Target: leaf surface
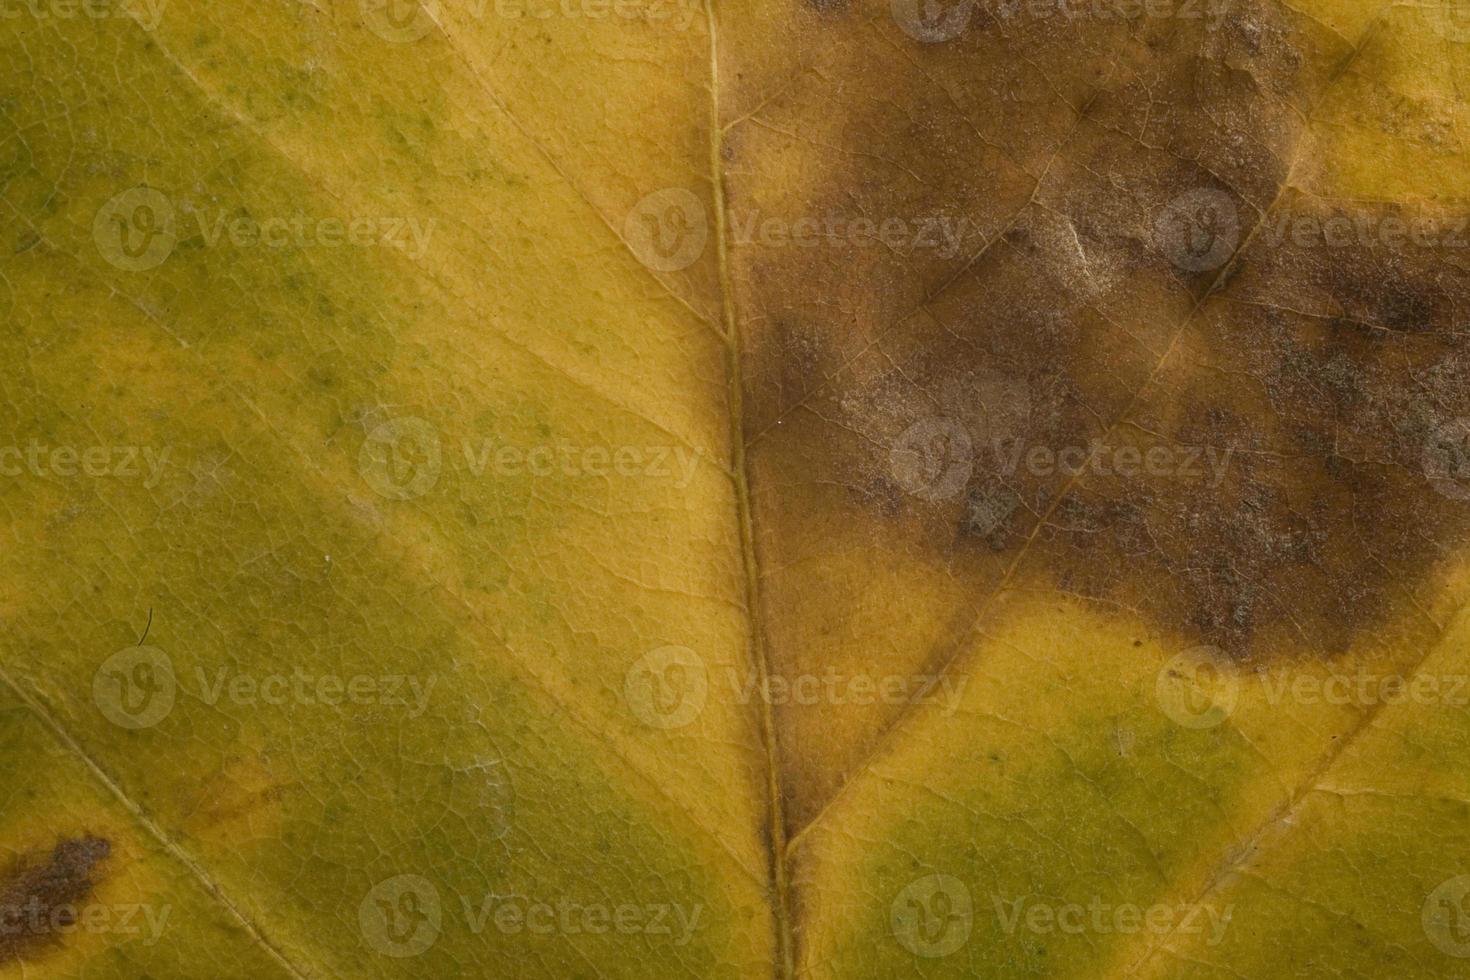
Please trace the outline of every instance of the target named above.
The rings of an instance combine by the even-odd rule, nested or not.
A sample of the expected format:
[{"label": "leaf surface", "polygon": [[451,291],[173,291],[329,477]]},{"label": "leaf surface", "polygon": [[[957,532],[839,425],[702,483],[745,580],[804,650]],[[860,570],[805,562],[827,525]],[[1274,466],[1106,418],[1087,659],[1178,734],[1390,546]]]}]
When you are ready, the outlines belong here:
[{"label": "leaf surface", "polygon": [[1464,151],[1470,36],[1458,7],[1266,0],[1148,5],[759,0],[743,5],[268,0],[231,8],[19,5],[1,26],[0,504],[9,518],[0,557],[0,976],[1069,977],[1470,976],[1466,567],[1470,169]]}]

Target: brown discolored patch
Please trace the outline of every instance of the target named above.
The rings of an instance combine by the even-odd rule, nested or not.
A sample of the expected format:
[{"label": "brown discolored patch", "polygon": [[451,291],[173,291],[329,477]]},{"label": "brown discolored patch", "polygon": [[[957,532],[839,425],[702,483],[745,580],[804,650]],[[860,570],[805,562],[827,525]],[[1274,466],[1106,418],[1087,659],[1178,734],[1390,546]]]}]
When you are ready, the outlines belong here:
[{"label": "brown discolored patch", "polygon": [[[1458,312],[1470,296],[1470,264],[1459,249],[1381,240],[1385,222],[1405,220],[1426,227],[1459,221],[1451,214],[1357,205],[1341,207],[1287,197],[1268,221],[1301,234],[1295,241],[1263,228],[1229,284],[1206,303],[1135,408],[1117,441],[1178,451],[1196,446],[1220,460],[1218,478],[1131,480],[1100,473],[1080,482],[1039,538],[1037,559],[1082,594],[1125,601],[1185,638],[1212,643],[1240,656],[1281,652],[1329,656],[1349,650],[1361,633],[1418,599],[1435,570],[1470,538],[1469,475],[1456,421],[1470,416],[1470,367]],[[1316,229],[1328,223],[1371,229],[1328,244]]]},{"label": "brown discolored patch", "polygon": [[[765,556],[782,567],[801,560],[782,529],[812,519],[811,504],[795,502],[803,473],[829,513],[922,540],[930,558],[972,581],[977,607],[1007,576],[1131,608],[1171,634],[1246,655],[1285,647],[1330,655],[1415,590],[1470,528],[1457,457],[1444,457],[1445,428],[1470,412],[1458,318],[1470,305],[1470,271],[1454,249],[1381,236],[1385,223],[1452,222],[1453,215],[1301,199],[1285,188],[1291,162],[1308,143],[1309,110],[1353,55],[1340,39],[1283,6],[1250,2],[1211,22],[1139,20],[1120,33],[1110,26],[1029,22],[979,23],[949,45],[925,45],[888,32],[915,71],[888,74],[870,98],[849,81],[822,169],[802,202],[849,202],[871,216],[950,208],[984,230],[980,256],[894,262],[746,247],[735,251],[748,357],[752,481]],[[1005,101],[1027,102],[1043,125],[1032,138],[990,133],[973,111],[988,92],[998,116]],[[1005,66],[1023,61],[1067,87],[996,89]],[[731,207],[771,196],[736,177]],[[829,42],[859,49],[880,18]],[[1311,229],[1351,227],[1349,239],[1309,241]],[[958,64],[958,53],[993,49],[1004,57]],[[791,139],[774,150],[798,161],[805,151]],[[963,166],[952,154],[973,141],[977,150]],[[1041,178],[1018,196],[1014,185],[1025,173]],[[810,91],[777,101],[816,105]]]},{"label": "brown discolored patch", "polygon": [[[1293,190],[1299,176],[1317,170],[1314,110],[1360,54],[1344,38],[1279,2],[1248,0],[1201,18],[1067,19],[975,11],[962,35],[934,44],[896,27],[887,1],[854,2],[852,16],[820,18],[801,8],[785,63],[754,57],[731,115],[727,201],[735,217],[861,214],[873,220],[938,213],[975,231],[952,252],[905,248],[803,247],[735,234],[730,255],[742,356],[747,453],[765,636],[775,674],[791,677],[831,670],[926,674],[946,666],[1006,588],[1072,596],[1128,614],[1171,645],[1216,644],[1238,659],[1338,655],[1393,616],[1435,614],[1426,598],[1447,558],[1470,537],[1470,359],[1462,320],[1470,310],[1470,258],[1449,236],[1459,217],[1416,206],[1318,200]],[[903,706],[777,706],[788,816],[800,828],[875,749]],[[1446,232],[1432,241],[1382,231],[1428,219]]]},{"label": "brown discolored patch", "polygon": [[[1125,35],[1122,25],[1088,27],[1069,38],[1070,58],[1057,58],[1057,33],[1022,24],[1002,33],[985,29],[979,17],[961,38],[916,52],[885,1],[850,4],[851,16],[795,16],[788,57],[772,62],[770,32],[725,43],[735,84],[725,113],[734,121],[725,137],[732,272],[744,346],[747,432],[767,430],[872,344],[886,330],[913,313],[966,270],[1027,200]],[[798,338],[812,370],[796,370],[787,358],[790,338]]]},{"label": "brown discolored patch", "polygon": [[93,835],[60,840],[49,855],[35,854],[21,858],[13,867],[0,872],[0,964],[26,959],[59,942],[64,930],[73,925],[80,912],[79,906],[91,896],[97,886],[100,866],[111,854],[111,842]]}]

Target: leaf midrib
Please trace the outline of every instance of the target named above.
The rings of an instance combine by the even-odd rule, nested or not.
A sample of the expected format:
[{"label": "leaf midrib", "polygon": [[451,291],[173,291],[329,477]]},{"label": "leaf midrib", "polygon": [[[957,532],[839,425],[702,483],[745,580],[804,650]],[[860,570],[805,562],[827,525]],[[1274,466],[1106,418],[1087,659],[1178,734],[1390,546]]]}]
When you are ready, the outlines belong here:
[{"label": "leaf midrib", "polygon": [[[758,677],[761,692],[768,692],[771,668],[769,653],[759,621],[761,583],[755,551],[744,424],[741,348],[730,263],[722,153],[724,131],[720,124],[720,87],[718,26],[714,0],[706,0],[710,62],[710,173],[721,306],[729,358],[728,395],[733,478],[744,575],[748,657]],[[768,802],[767,844],[771,878],[773,922],[776,946],[773,974],[779,980],[790,980],[796,976],[793,942],[792,906],[786,858],[787,847],[777,735],[771,698],[757,697]]]}]

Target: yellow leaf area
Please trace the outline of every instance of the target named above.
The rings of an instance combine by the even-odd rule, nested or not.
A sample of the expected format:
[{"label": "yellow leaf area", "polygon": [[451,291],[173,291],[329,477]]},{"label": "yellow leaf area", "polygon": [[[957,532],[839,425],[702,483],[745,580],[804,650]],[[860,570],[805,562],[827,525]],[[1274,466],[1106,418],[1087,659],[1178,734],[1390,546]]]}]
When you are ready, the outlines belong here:
[{"label": "yellow leaf area", "polygon": [[1470,358],[1461,353],[1470,294],[1470,16],[1454,5],[1298,0],[763,0],[708,6],[680,0],[267,0],[223,6],[151,0],[25,0],[0,9],[0,818],[0,977],[1470,977],[1470,566]]}]

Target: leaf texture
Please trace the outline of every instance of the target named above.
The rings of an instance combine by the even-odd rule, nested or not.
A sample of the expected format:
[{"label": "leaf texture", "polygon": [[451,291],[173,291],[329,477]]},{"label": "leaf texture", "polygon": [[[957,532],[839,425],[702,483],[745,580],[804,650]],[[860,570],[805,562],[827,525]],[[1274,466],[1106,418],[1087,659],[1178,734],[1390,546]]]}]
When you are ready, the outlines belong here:
[{"label": "leaf texture", "polygon": [[0,977],[1470,977],[1470,738],[1467,594],[1470,247],[1470,27],[1459,6],[1282,0],[752,0],[739,6],[666,0],[267,0],[241,5],[32,0],[0,9],[0,622]]}]

